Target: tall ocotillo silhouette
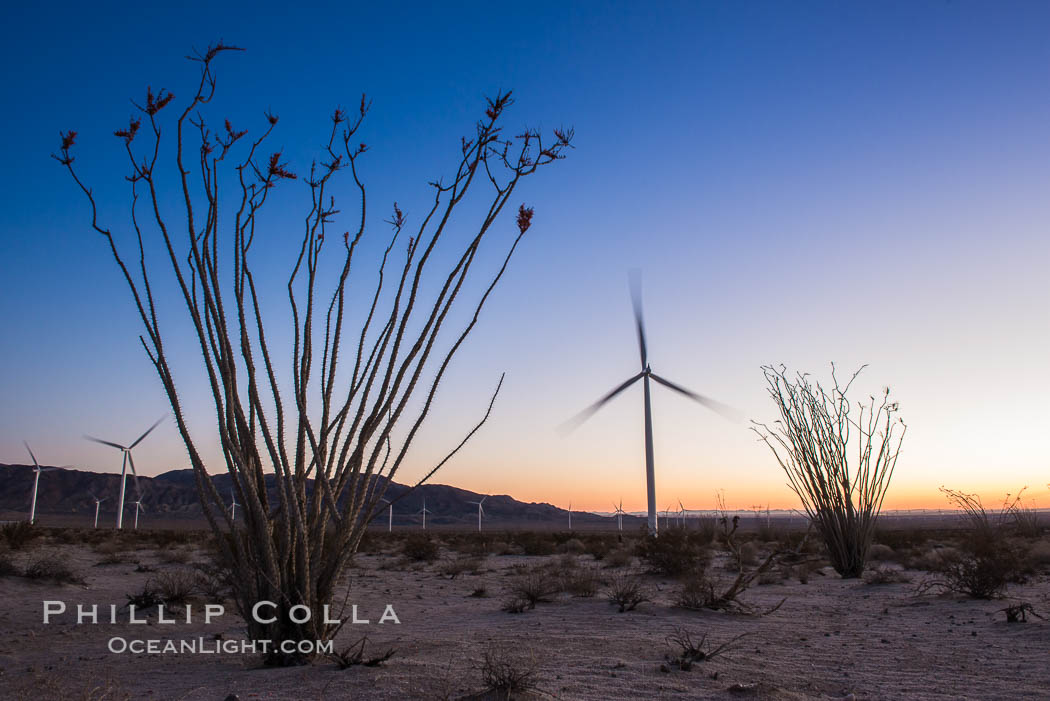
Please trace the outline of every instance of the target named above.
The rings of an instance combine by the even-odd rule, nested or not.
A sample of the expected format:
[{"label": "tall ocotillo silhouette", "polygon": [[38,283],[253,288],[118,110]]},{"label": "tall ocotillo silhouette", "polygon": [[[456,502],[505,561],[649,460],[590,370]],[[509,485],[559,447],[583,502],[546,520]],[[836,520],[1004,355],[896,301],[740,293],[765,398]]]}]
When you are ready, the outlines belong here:
[{"label": "tall ocotillo silhouette", "polygon": [[632,271],[630,278],[630,286],[640,354],[641,371],[618,386],[563,425],[564,432],[571,431],[589,418],[603,406],[636,382],[642,380],[644,392],[644,415],[645,457],[647,484],[648,530],[654,536],[658,531],[658,523],[656,507],[653,436],[651,405],[651,382],[655,382],[683,395],[732,420],[740,420],[737,412],[727,405],[687,389],[657,375],[652,371],[649,363],[642,308],[640,276],[637,271]]}]

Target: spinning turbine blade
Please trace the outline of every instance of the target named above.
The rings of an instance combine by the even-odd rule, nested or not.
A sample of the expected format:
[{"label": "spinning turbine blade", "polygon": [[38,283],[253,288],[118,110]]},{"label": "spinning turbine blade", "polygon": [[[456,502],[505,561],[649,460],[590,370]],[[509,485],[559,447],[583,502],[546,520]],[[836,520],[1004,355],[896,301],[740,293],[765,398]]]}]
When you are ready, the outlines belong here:
[{"label": "spinning turbine blade", "polygon": [[134,479],[137,497],[141,502],[142,496],[142,492],[139,484],[136,470],[134,464],[131,452],[128,449],[127,454],[128,460]]},{"label": "spinning turbine blade", "polygon": [[641,367],[644,371],[647,366],[647,348],[644,325],[641,296],[641,275],[639,269],[633,269],[629,275],[632,301],[637,330],[641,363]]},{"label": "spinning turbine blade", "polygon": [[642,378],[644,374],[644,371],[632,377],[605,395],[596,402],[577,414],[577,415],[562,424],[559,430],[563,435],[572,431],[587,420],[605,404],[627,388],[632,384]]},{"label": "spinning turbine blade", "polygon": [[39,467],[38,462],[29,445],[26,441],[23,442],[33,461],[35,467]]},{"label": "spinning turbine blade", "polygon": [[717,401],[686,389],[651,372],[650,376],[653,380],[697,402],[714,411],[729,420],[736,422],[740,422],[740,414],[736,409]]},{"label": "spinning turbine blade", "polygon": [[164,421],[167,416],[166,414],[156,421],[153,425],[128,447],[129,450],[134,448],[137,445],[157,427],[160,423]]},{"label": "spinning turbine blade", "polygon": [[123,446],[113,442],[104,440],[94,437],[87,435],[82,436],[88,440],[98,443],[116,448],[116,449],[125,450],[125,446]]}]

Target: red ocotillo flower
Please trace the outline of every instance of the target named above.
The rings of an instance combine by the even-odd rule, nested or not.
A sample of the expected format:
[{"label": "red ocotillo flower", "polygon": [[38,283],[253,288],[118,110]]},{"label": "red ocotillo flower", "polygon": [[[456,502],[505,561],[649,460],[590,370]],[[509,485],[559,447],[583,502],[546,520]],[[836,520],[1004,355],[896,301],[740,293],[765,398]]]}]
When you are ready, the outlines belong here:
[{"label": "red ocotillo flower", "polygon": [[517,224],[521,233],[525,233],[531,225],[531,221],[534,213],[534,209],[530,207],[526,208],[524,204],[520,205],[517,217]]},{"label": "red ocotillo flower", "polygon": [[153,116],[167,105],[175,97],[171,92],[166,93],[162,88],[155,97],[150,86],[147,89],[146,113]]},{"label": "red ocotillo flower", "polygon": [[275,152],[270,158],[268,170],[270,176],[288,179],[297,179],[296,175],[287,170],[287,163],[283,164],[279,162],[281,152]]},{"label": "red ocotillo flower", "polygon": [[124,139],[129,144],[131,143],[140,127],[141,123],[141,119],[131,119],[127,128],[114,131],[114,135]]}]

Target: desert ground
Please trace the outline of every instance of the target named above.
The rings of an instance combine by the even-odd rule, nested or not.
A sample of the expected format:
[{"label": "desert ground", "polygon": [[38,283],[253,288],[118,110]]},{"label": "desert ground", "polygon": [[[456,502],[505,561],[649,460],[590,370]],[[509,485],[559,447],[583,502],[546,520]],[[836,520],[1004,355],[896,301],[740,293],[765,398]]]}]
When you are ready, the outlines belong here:
[{"label": "desert ground", "polygon": [[[913,529],[879,535],[865,579],[841,579],[822,557],[820,548],[794,534],[742,534],[743,554],[737,564],[715,537],[702,551],[704,578],[720,591],[744,572],[755,572],[773,551],[792,551],[772,562],[728,610],[684,609],[682,591],[691,576],[653,573],[652,563],[638,556],[638,534],[492,533],[370,533],[347,576],[348,600],[370,624],[346,624],[334,643],[339,651],[367,636],[364,659],[394,650],[392,657],[378,664],[341,666],[325,656],[308,666],[268,669],[252,654],[138,654],[109,652],[110,639],[244,639],[244,625],[230,603],[219,621],[159,624],[155,610],[143,626],[127,622],[127,596],[174,581],[194,582],[187,601],[194,609],[223,598],[207,533],[142,530],[138,533],[36,528],[41,533],[25,544],[3,546],[0,582],[0,697],[15,699],[418,699],[507,698],[492,686],[492,667],[525,676],[524,690],[512,698],[603,700],[723,698],[788,699],[1008,699],[1042,697],[1050,687],[1050,623],[1031,614],[1050,616],[1050,539],[1033,537],[1016,545],[1025,556],[1025,573],[998,598],[982,600],[922,584],[935,580],[939,555],[952,551],[964,535]],[[76,604],[100,604],[104,621],[110,604],[118,605],[118,623],[75,624]],[[621,613],[608,595],[626,582],[638,587],[645,601]],[[706,653],[728,644],[720,654],[682,664],[682,647],[673,641],[685,634]],[[25,571],[42,562],[61,563],[70,572],[29,577]],[[64,600],[68,611],[43,625],[43,601]],[[1027,622],[1007,622],[1005,607],[1022,602],[1030,605]],[[401,623],[377,623],[388,603]],[[539,598],[532,609],[521,596]]]}]

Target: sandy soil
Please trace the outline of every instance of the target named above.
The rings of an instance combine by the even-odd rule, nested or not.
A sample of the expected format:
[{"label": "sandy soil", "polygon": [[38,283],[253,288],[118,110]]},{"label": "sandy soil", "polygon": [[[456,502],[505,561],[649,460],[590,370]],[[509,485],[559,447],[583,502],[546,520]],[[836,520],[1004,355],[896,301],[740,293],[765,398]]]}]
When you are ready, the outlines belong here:
[{"label": "sandy soil", "polygon": [[[129,563],[97,565],[102,556],[90,548],[43,543],[27,554],[14,553],[15,563],[50,551],[84,574],[86,586],[44,583],[17,577],[0,577],[0,698],[224,699],[232,693],[240,699],[458,699],[484,690],[480,662],[485,649],[500,643],[537,666],[537,698],[594,700],[724,698],[801,699],[1008,699],[1045,697],[1050,686],[1050,621],[1006,624],[1002,601],[976,601],[948,595],[915,595],[915,586],[924,573],[909,571],[910,583],[876,585],[838,578],[827,568],[804,584],[793,581],[752,587],[742,598],[760,607],[784,604],[770,615],[755,617],[673,608],[676,582],[647,575],[652,600],[622,615],[600,592],[594,598],[574,598],[564,593],[528,612],[513,615],[500,609],[516,567],[552,558],[487,555],[478,574],[442,575],[442,560],[428,564],[407,563],[392,555],[359,555],[352,573],[350,599],[371,625],[346,626],[335,644],[340,649],[367,632],[370,649],[394,646],[398,653],[381,667],[340,670],[324,659],[309,667],[274,669],[261,667],[257,656],[238,654],[113,654],[106,648],[110,638],[149,639],[243,638],[243,623],[231,610],[218,622],[168,625],[130,625],[122,612],[119,624],[77,625],[70,612],[42,625],[43,600],[64,600],[71,611],[78,604],[124,605],[127,593],[140,589],[153,574],[134,571],[136,560],[163,570],[192,567],[188,564],[170,564],[168,554],[150,549],[129,554]],[[732,650],[685,671],[663,666],[668,636],[678,626],[717,645],[746,632]],[[1050,581],[1045,575],[1010,589],[1010,598],[1027,600],[1038,612],[1050,612]],[[386,603],[393,605],[401,625],[376,623]],[[578,565],[597,567],[605,578],[614,573],[586,555],[577,555]],[[469,596],[483,586],[487,597]],[[204,557],[187,545],[189,557]]]}]

